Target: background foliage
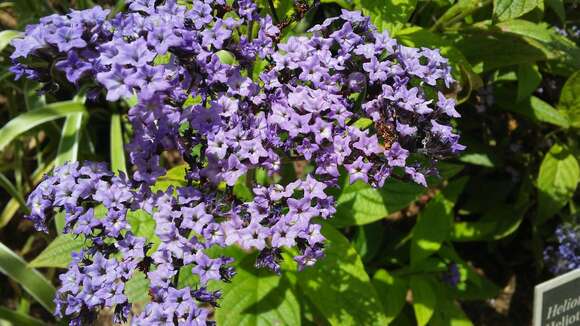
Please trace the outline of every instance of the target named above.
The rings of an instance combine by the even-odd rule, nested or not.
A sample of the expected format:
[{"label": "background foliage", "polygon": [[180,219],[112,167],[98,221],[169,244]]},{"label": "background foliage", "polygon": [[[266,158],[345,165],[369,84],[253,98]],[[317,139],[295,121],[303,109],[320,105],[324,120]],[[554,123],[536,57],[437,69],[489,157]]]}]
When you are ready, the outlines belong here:
[{"label": "background foliage", "polygon": [[[252,253],[233,252],[238,259],[237,281],[223,289],[224,299],[215,314],[218,325],[264,325],[268,324],[309,325],[469,325],[473,324],[522,325],[530,323],[533,285],[551,277],[542,259],[545,246],[553,241],[554,228],[563,221],[575,223],[577,216],[577,185],[580,179],[578,132],[580,125],[580,4],[574,1],[556,0],[322,0],[318,7],[286,29],[288,35],[303,33],[309,26],[340,13],[341,8],[361,10],[378,26],[408,46],[438,48],[451,61],[458,84],[454,89],[462,116],[457,126],[468,149],[464,155],[441,165],[442,178],[429,180],[430,189],[393,180],[379,191],[358,183],[344,186],[336,195],[338,206],[337,216],[322,228],[329,241],[325,258],[314,267],[298,274],[292,260],[286,258],[282,277],[254,269]],[[10,41],[27,25],[50,13],[86,8],[98,4],[121,10],[124,1],[20,0],[0,3],[0,126],[0,274],[0,319],[15,325],[39,325],[56,322],[50,313],[54,308],[52,297],[60,269],[68,264],[71,252],[81,247],[82,240],[58,235],[56,229],[47,235],[33,232],[31,224],[21,218],[26,212],[23,199],[47,171],[67,161],[87,159],[110,162],[115,170],[126,170],[123,144],[131,132],[122,115],[127,106],[86,107],[73,90],[61,89],[46,95],[38,95],[42,86],[24,80],[14,81],[9,69]],[[165,154],[163,164],[174,167],[156,186],[162,189],[183,182],[183,169],[171,153]],[[145,214],[135,214],[130,221],[137,234],[153,238],[154,221]],[[147,300],[146,278],[134,278],[127,292],[133,303]],[[277,17],[291,17],[295,9],[291,0],[274,1]],[[307,162],[296,162],[285,167],[285,174],[308,169]],[[249,196],[242,182],[235,188],[239,197]]]}]

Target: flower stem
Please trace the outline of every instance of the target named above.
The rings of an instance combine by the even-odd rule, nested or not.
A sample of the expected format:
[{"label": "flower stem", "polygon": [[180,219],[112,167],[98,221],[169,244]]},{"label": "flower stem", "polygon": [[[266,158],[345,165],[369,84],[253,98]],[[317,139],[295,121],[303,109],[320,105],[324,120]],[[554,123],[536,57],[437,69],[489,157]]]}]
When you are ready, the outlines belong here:
[{"label": "flower stem", "polygon": [[279,22],[279,20],[277,14],[276,9],[274,5],[273,0],[267,0],[269,7],[273,20],[274,24],[278,24]]}]

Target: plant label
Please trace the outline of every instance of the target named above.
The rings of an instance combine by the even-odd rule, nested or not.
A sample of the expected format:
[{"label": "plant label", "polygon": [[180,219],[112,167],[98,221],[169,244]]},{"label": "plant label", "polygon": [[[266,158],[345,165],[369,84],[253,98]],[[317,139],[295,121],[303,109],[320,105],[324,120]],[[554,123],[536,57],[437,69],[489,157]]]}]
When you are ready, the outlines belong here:
[{"label": "plant label", "polygon": [[571,326],[580,325],[580,268],[547,281],[536,286],[534,296],[534,326]]}]

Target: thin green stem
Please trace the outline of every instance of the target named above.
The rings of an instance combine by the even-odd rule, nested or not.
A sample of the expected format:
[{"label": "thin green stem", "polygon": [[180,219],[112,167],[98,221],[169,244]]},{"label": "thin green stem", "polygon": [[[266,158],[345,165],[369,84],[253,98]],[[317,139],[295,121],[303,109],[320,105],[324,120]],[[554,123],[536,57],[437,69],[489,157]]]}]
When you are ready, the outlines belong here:
[{"label": "thin green stem", "polygon": [[267,0],[268,4],[273,20],[274,24],[278,24],[279,23],[279,19],[277,15],[276,9],[274,5],[273,0]]}]

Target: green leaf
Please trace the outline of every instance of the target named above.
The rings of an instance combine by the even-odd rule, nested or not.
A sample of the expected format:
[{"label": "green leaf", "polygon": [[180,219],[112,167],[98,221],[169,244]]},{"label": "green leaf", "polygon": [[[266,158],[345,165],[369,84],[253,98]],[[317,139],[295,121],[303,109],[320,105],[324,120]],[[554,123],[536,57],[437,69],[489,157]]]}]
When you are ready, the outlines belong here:
[{"label": "green leaf", "polygon": [[575,128],[580,128],[580,71],[577,71],[567,80],[562,89],[559,102],[559,108],[566,112],[567,116],[569,117],[570,125]]},{"label": "green leaf", "polygon": [[454,292],[456,293],[455,297],[464,300],[483,300],[495,298],[499,295],[500,289],[494,284],[483,277],[477,272],[474,269],[471,265],[467,263],[457,254],[452,245],[444,245],[439,252],[440,256],[456,263],[460,272],[461,280]]},{"label": "green leaf", "polygon": [[411,252],[411,264],[415,265],[432,254],[438,251],[442,244],[449,236],[451,225],[453,219],[452,210],[454,203],[446,200],[441,192],[433,198],[421,212],[418,218],[417,222],[412,231]]},{"label": "green leaf", "polygon": [[84,113],[79,113],[69,114],[66,118],[58,148],[57,155],[55,162],[56,167],[63,165],[68,162],[77,162],[81,128],[84,116]]},{"label": "green leaf", "polygon": [[3,320],[10,322],[12,325],[23,326],[42,326],[47,324],[45,322],[29,316],[25,314],[0,306],[0,321]]},{"label": "green leaf", "polygon": [[20,31],[10,30],[5,30],[0,32],[0,52],[4,50],[12,41],[14,39],[18,37],[22,34]]},{"label": "green leaf", "polygon": [[548,60],[547,70],[561,75],[570,75],[580,68],[580,48],[571,40],[557,32],[552,26],[547,23],[535,23],[525,20],[518,19],[500,23],[494,26],[503,32],[521,36],[528,42],[542,51]]},{"label": "green leaf", "polygon": [[166,191],[169,186],[180,187],[186,186],[187,184],[185,180],[186,173],[188,166],[184,164],[175,167],[169,170],[164,176],[160,177],[152,188],[152,191]]},{"label": "green leaf", "polygon": [[386,324],[390,324],[399,314],[403,308],[406,302],[406,298],[408,287],[408,281],[405,279],[397,276],[393,276],[384,269],[380,269],[374,274],[372,281],[383,304],[387,321]]},{"label": "green leaf", "polygon": [[462,222],[456,222],[452,224],[451,240],[459,242],[476,241],[489,241],[498,240],[507,237],[517,230],[522,221],[527,205],[519,207],[515,207],[515,205],[502,204],[498,204],[492,208],[478,221]]},{"label": "green leaf", "polygon": [[123,137],[121,121],[120,114],[115,112],[111,117],[110,138],[110,149],[111,165],[112,171],[116,173],[120,171],[126,173],[127,173],[125,154],[123,142]]},{"label": "green leaf", "polygon": [[532,95],[529,99],[517,105],[513,105],[511,111],[521,114],[531,119],[536,121],[549,123],[563,128],[569,128],[569,122],[566,116],[556,109],[547,103],[540,99]]},{"label": "green leaf", "polygon": [[562,23],[565,23],[566,19],[566,14],[564,4],[564,0],[546,0],[546,4],[557,14]]},{"label": "green leaf", "polygon": [[387,216],[407,206],[426,190],[415,184],[389,180],[382,189],[375,189],[362,182],[356,182],[351,185],[344,185],[342,193],[337,198],[337,212],[331,223],[336,227],[343,227],[353,225],[362,225],[374,222]]},{"label": "green leaf", "polygon": [[28,265],[33,268],[44,267],[49,267],[66,268],[72,260],[71,253],[79,251],[83,246],[85,240],[70,234],[64,234],[58,236],[33,260]]},{"label": "green leaf", "polygon": [[493,16],[497,19],[501,21],[505,21],[519,17],[533,10],[538,7],[543,0],[494,0]]},{"label": "green leaf", "polygon": [[301,323],[299,303],[291,288],[290,283],[286,277],[281,277],[265,270],[257,271],[254,266],[255,256],[246,256],[237,269],[238,273],[232,282],[222,287],[223,298],[220,302],[220,308],[216,310],[215,315],[216,323],[223,326],[232,325],[239,326],[270,325],[300,325]]},{"label": "green leaf", "polygon": [[453,219],[453,209],[454,205],[469,179],[468,177],[463,177],[453,181],[433,198],[421,212],[415,225],[411,232],[411,265],[414,267],[418,266],[423,260],[440,249],[443,242],[449,238]]},{"label": "green leaf", "polygon": [[575,70],[580,69],[580,49],[574,42],[559,34],[546,23],[537,24],[529,21],[515,19],[493,25],[488,21],[478,23],[460,33],[446,34],[447,38],[453,40],[457,48],[459,48],[473,66],[475,72],[479,73],[517,64],[530,64],[539,61],[545,61],[549,63],[548,70],[563,75],[569,75]]},{"label": "green leaf", "polygon": [[412,275],[410,279],[410,285],[413,295],[413,307],[418,325],[423,326],[427,324],[433,315],[436,304],[437,304],[435,291],[429,279],[424,276]]},{"label": "green leaf", "polygon": [[20,207],[25,208],[23,209],[28,210],[26,203],[23,196],[13,184],[4,174],[0,173],[0,187],[1,187],[13,198],[19,203]]},{"label": "green leaf", "polygon": [[519,102],[531,95],[539,86],[542,80],[542,76],[538,69],[537,65],[520,64],[518,68],[518,82],[517,101]]},{"label": "green leaf", "polygon": [[373,223],[362,226],[358,226],[353,241],[352,239],[353,245],[363,260],[363,262],[367,262],[371,260],[378,252],[383,241],[384,231],[381,225],[377,225],[377,223]]},{"label": "green leaf", "polygon": [[48,311],[52,313],[54,311],[55,307],[53,300],[55,292],[55,289],[49,281],[40,273],[36,270],[29,267],[25,261],[2,243],[0,243],[0,272],[9,277],[21,285],[26,292],[27,292],[36,300]]},{"label": "green leaf", "polygon": [[131,231],[135,236],[142,237],[146,239],[154,245],[150,250],[150,252],[156,250],[157,247],[161,242],[155,232],[156,224],[155,219],[150,214],[145,211],[140,209],[141,210],[127,212],[127,221],[131,227]]},{"label": "green leaf", "polygon": [[215,55],[217,55],[220,60],[221,63],[229,65],[233,65],[237,63],[236,60],[235,56],[229,51],[225,50],[220,50],[215,53]]},{"label": "green leaf", "polygon": [[380,29],[386,28],[388,30],[393,34],[405,23],[408,21],[417,4],[417,0],[355,0],[354,2],[356,9],[362,10],[364,14],[371,17],[371,21]]},{"label": "green leaf", "polygon": [[150,301],[149,292],[150,283],[143,272],[139,271],[135,271],[132,276],[127,282],[125,286],[124,293],[127,296],[129,303],[147,303]]},{"label": "green leaf", "polygon": [[82,113],[86,112],[84,105],[75,101],[68,101],[49,104],[44,107],[22,114],[9,121],[0,131],[0,151],[4,149],[10,142],[20,135],[43,123],[60,118],[64,117],[72,113]]},{"label": "green leaf", "polygon": [[490,154],[486,153],[476,152],[471,152],[468,146],[468,150],[463,154],[459,157],[459,161],[467,163],[486,167],[493,167],[496,165],[493,158]]},{"label": "green leaf", "polygon": [[325,317],[331,325],[387,325],[387,319],[384,313],[381,301],[365,270],[364,266],[356,251],[342,234],[330,225],[324,224],[322,230],[323,235],[328,239],[325,250],[325,257],[312,266],[297,274],[298,284],[304,293]]},{"label": "green leaf", "polygon": [[559,144],[555,144],[545,156],[541,164],[537,181],[538,195],[538,217],[537,224],[541,224],[560,210],[572,197],[577,187],[580,176],[580,168],[578,163],[572,152]]},{"label": "green leaf", "polygon": [[236,182],[236,183],[233,188],[233,192],[236,197],[237,198],[245,202],[250,202],[253,198],[253,194],[249,187],[248,186],[246,180],[247,176],[245,175],[241,175]]},{"label": "green leaf", "polygon": [[154,58],[153,64],[154,66],[170,64],[172,56],[169,52],[164,54],[163,55],[159,54]]},{"label": "green leaf", "polygon": [[429,323],[431,326],[471,326],[473,325],[461,308],[453,299],[453,294],[440,283],[433,283],[437,299],[437,308],[434,312],[433,316]]}]

